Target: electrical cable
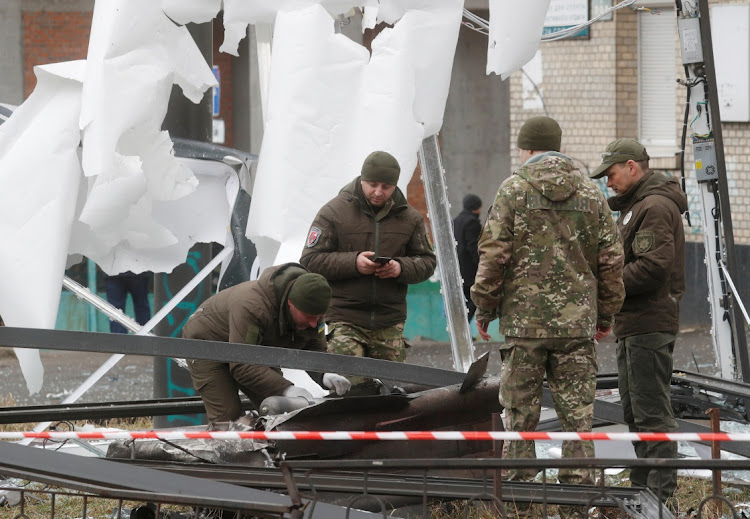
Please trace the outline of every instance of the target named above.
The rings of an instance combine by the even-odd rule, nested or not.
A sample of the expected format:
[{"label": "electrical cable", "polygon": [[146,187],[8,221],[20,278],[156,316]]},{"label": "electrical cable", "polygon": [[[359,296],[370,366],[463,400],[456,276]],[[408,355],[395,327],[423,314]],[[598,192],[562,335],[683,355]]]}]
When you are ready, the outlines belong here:
[{"label": "electrical cable", "polygon": [[[540,36],[542,41],[554,41],[567,38],[573,36],[602,18],[617,10],[631,6],[638,0],[624,0],[613,6],[608,8],[595,17],[580,24],[562,29],[553,33]],[[465,8],[463,10],[463,17],[469,21],[461,23],[470,29],[485,35],[489,35],[490,25],[488,21]]]},{"label": "electrical cable", "polygon": [[[720,234],[721,228],[720,224],[721,216],[718,182],[714,180],[711,181],[713,187],[712,191],[715,206],[712,211],[714,223],[715,243],[716,250],[715,255],[718,266],[722,264],[721,250],[722,252]],[[721,288],[721,298],[724,311],[722,320],[731,322],[729,312],[730,306],[727,282],[723,271],[720,267],[718,270]],[[730,325],[730,332],[732,339],[732,343],[734,343],[734,327]]]},{"label": "electrical cable", "polygon": [[605,10],[595,17],[581,24],[574,26],[546,35],[542,35],[542,41],[554,41],[573,36],[584,29],[616,10],[633,5],[638,0],[623,0],[623,1]]},{"label": "electrical cable", "polygon": [[[686,185],[685,162],[685,153],[687,129],[687,125],[689,114],[691,91],[690,87],[687,87],[687,96],[683,123],[682,128],[680,156],[681,183],[683,192],[687,194]],[[688,226],[692,227],[690,219],[690,211],[686,209],[685,214]],[[684,67],[686,78],[690,74],[687,65],[685,65]]]},{"label": "electrical cable", "polygon": [[534,89],[539,97],[542,103],[544,111],[546,116],[551,117],[545,101],[544,97],[541,92],[541,91],[536,83],[525,70],[522,66],[520,70],[532,85]]}]

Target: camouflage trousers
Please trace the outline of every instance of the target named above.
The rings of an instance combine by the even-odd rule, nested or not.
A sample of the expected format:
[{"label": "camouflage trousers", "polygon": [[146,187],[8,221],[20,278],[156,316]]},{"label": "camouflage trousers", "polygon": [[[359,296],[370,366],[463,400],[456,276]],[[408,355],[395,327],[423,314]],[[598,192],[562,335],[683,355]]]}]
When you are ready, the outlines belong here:
[{"label": "camouflage trousers", "polygon": [[[329,353],[362,357],[366,357],[384,360],[403,362],[406,357],[405,345],[403,338],[404,323],[400,323],[393,326],[373,330],[344,322],[328,322],[329,334],[327,349]],[[348,377],[353,385],[359,384],[369,379],[362,377]]]},{"label": "camouflage trousers", "polygon": [[328,324],[329,331],[328,352],[337,354],[372,358],[384,360],[403,362],[406,357],[405,346],[403,338],[404,322],[392,326],[373,330],[345,322],[333,322]]},{"label": "camouflage trousers", "polygon": [[[563,431],[576,432],[587,432],[591,430],[593,419],[593,405],[595,396],[597,365],[593,338],[528,338],[506,337],[506,343],[501,348],[502,366],[499,399],[505,410],[505,426],[507,431],[534,431],[540,419],[543,380],[546,371],[548,385],[553,397],[555,408]],[[509,441],[504,443],[503,458],[536,458],[534,441]],[[563,441],[562,454],[564,458],[594,458],[593,441]],[[594,471],[589,469],[560,469],[558,478],[561,483],[572,484],[595,484]],[[538,472],[533,469],[508,470],[507,480],[532,480]],[[577,511],[560,516],[578,517]]]}]

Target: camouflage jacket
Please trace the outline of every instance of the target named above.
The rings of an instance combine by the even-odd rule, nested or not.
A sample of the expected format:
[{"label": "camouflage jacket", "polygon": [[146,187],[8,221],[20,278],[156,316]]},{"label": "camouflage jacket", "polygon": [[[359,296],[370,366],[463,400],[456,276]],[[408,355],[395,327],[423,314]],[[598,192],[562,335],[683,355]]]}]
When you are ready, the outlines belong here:
[{"label": "camouflage jacket", "polygon": [[663,173],[648,171],[640,181],[627,192],[608,200],[610,207],[620,213],[617,224],[623,240],[625,258],[624,279],[626,298],[620,312],[616,315],[614,331],[618,338],[655,332],[679,333],[679,302],[685,290],[685,240],[681,213],[687,210],[687,198],[676,179],[666,177]]},{"label": "camouflage jacket", "polygon": [[589,337],[594,335],[596,326],[610,326],[624,299],[622,244],[610,210],[603,195],[596,185],[573,166],[569,158],[555,151],[534,156],[500,186],[479,242],[480,263],[471,295],[477,307],[477,321],[489,322],[500,316],[500,330],[505,336],[536,338],[559,337]]},{"label": "camouflage jacket", "polygon": [[[244,282],[223,290],[206,300],[189,319],[181,331],[184,338],[242,343],[326,352],[327,348],[323,322],[315,329],[297,330],[288,309],[287,298],[294,280],[308,271],[297,264],[290,263],[265,269],[258,280]],[[282,394],[284,390],[293,384],[281,376],[278,369],[260,365],[245,366],[257,380],[258,392],[266,396]],[[311,377],[319,383],[322,379],[322,374],[310,373]]]},{"label": "camouflage jacket", "polygon": [[[425,281],[433,274],[436,264],[436,258],[427,239],[424,219],[418,211],[409,205],[403,193],[397,188],[392,197],[392,204],[375,214],[363,195],[359,176],[341,190],[339,194],[320,209],[313,222],[299,262],[307,268],[326,277],[332,289],[333,298],[326,317],[328,322],[340,321],[347,322],[369,329],[380,329],[404,322],[406,318],[406,298],[408,285]],[[362,251],[373,251],[376,256],[391,257],[400,263],[402,271],[398,278],[380,279],[373,275],[363,275],[356,268],[356,257]]]}]

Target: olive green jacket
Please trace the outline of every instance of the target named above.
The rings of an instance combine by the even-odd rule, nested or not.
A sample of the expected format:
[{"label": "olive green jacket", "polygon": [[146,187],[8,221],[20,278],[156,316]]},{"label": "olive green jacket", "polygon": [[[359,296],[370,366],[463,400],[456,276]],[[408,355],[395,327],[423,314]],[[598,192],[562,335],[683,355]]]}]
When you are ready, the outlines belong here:
[{"label": "olive green jacket", "polygon": [[[313,222],[300,262],[311,271],[325,276],[332,288],[333,298],[326,318],[328,322],[343,321],[370,329],[385,328],[405,321],[407,286],[427,280],[434,272],[436,259],[427,237],[424,220],[420,213],[410,206],[400,189],[396,188],[389,204],[376,214],[364,196],[358,176],[354,181],[343,188],[338,195],[321,208]],[[380,279],[373,275],[363,275],[356,269],[356,256],[363,251],[374,251],[376,256],[391,257],[402,265],[399,278]]]},{"label": "olive green jacket", "polygon": [[[223,290],[206,300],[189,319],[183,328],[182,336],[186,338],[241,343],[325,352],[326,344],[323,321],[316,329],[296,330],[287,305],[288,293],[295,280],[308,271],[294,262],[266,269],[258,280],[245,282]],[[245,379],[252,377],[258,393],[264,395],[279,395],[293,383],[283,378],[279,369],[258,365],[230,364],[230,371],[241,370]],[[321,374],[310,374],[320,384]]]},{"label": "olive green jacket", "polygon": [[616,316],[614,331],[618,338],[655,332],[679,333],[679,322],[680,300],[685,290],[685,239],[681,214],[687,210],[687,198],[677,179],[666,177],[663,173],[650,171],[625,194],[609,198],[608,203],[612,209],[620,212],[617,224],[623,240],[625,257],[624,278],[626,297],[621,310]]},{"label": "olive green jacket", "polygon": [[534,338],[560,338],[593,337],[596,327],[610,327],[624,299],[622,245],[615,223],[604,196],[595,184],[574,167],[570,158],[556,152],[548,152],[533,157],[501,184],[479,241],[480,263],[471,295],[477,307],[476,321],[488,322],[500,317],[500,330],[505,336]]}]

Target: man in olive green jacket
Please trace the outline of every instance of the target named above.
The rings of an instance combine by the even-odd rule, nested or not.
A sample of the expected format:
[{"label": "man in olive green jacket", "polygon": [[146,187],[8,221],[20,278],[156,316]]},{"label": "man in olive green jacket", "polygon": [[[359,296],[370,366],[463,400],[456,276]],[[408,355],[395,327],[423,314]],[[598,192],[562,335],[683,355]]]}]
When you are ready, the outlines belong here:
[{"label": "man in olive green jacket", "polygon": [[[258,280],[245,282],[223,290],[205,301],[188,320],[181,333],[184,338],[262,345],[325,352],[326,348],[323,318],[329,305],[331,294],[329,285],[322,276],[310,273],[298,264],[290,263],[266,269]],[[188,365],[195,389],[200,393],[210,422],[235,420],[243,414],[237,390],[243,391],[257,406],[269,395],[302,396],[311,400],[312,396],[307,390],[297,387],[283,377],[280,369],[266,366],[190,359]],[[348,379],[332,373],[321,374],[309,373],[316,382],[342,395],[350,386]]]},{"label": "man in olive green jacket", "polygon": [[[670,432],[677,429],[671,404],[671,383],[674,347],[679,327],[679,302],[685,290],[685,244],[682,215],[687,209],[687,198],[676,179],[649,169],[649,157],[644,147],[634,139],[619,139],[609,144],[602,156],[602,163],[592,174],[593,178],[607,177],[607,186],[617,194],[608,199],[609,207],[621,213],[616,223],[623,240],[625,254],[624,281],[626,297],[622,308],[615,318],[614,332],[617,337],[618,383],[625,420],[632,432]],[[677,486],[677,469],[651,470],[644,468],[633,468],[630,478],[634,485],[647,486],[664,502],[668,501]],[[637,456],[643,458],[677,458],[677,444],[673,442],[633,442]]]},{"label": "man in olive green jacket", "polygon": [[434,272],[436,258],[428,241],[424,221],[420,213],[410,206],[397,184],[401,168],[395,158],[387,152],[378,151],[370,154],[364,162],[360,176],[343,188],[337,196],[320,209],[312,225],[300,261],[309,270],[324,275],[332,287],[333,297],[326,318],[331,336],[328,347],[329,352],[403,362],[406,356],[402,332],[406,318],[406,302],[407,286],[427,280]]}]

